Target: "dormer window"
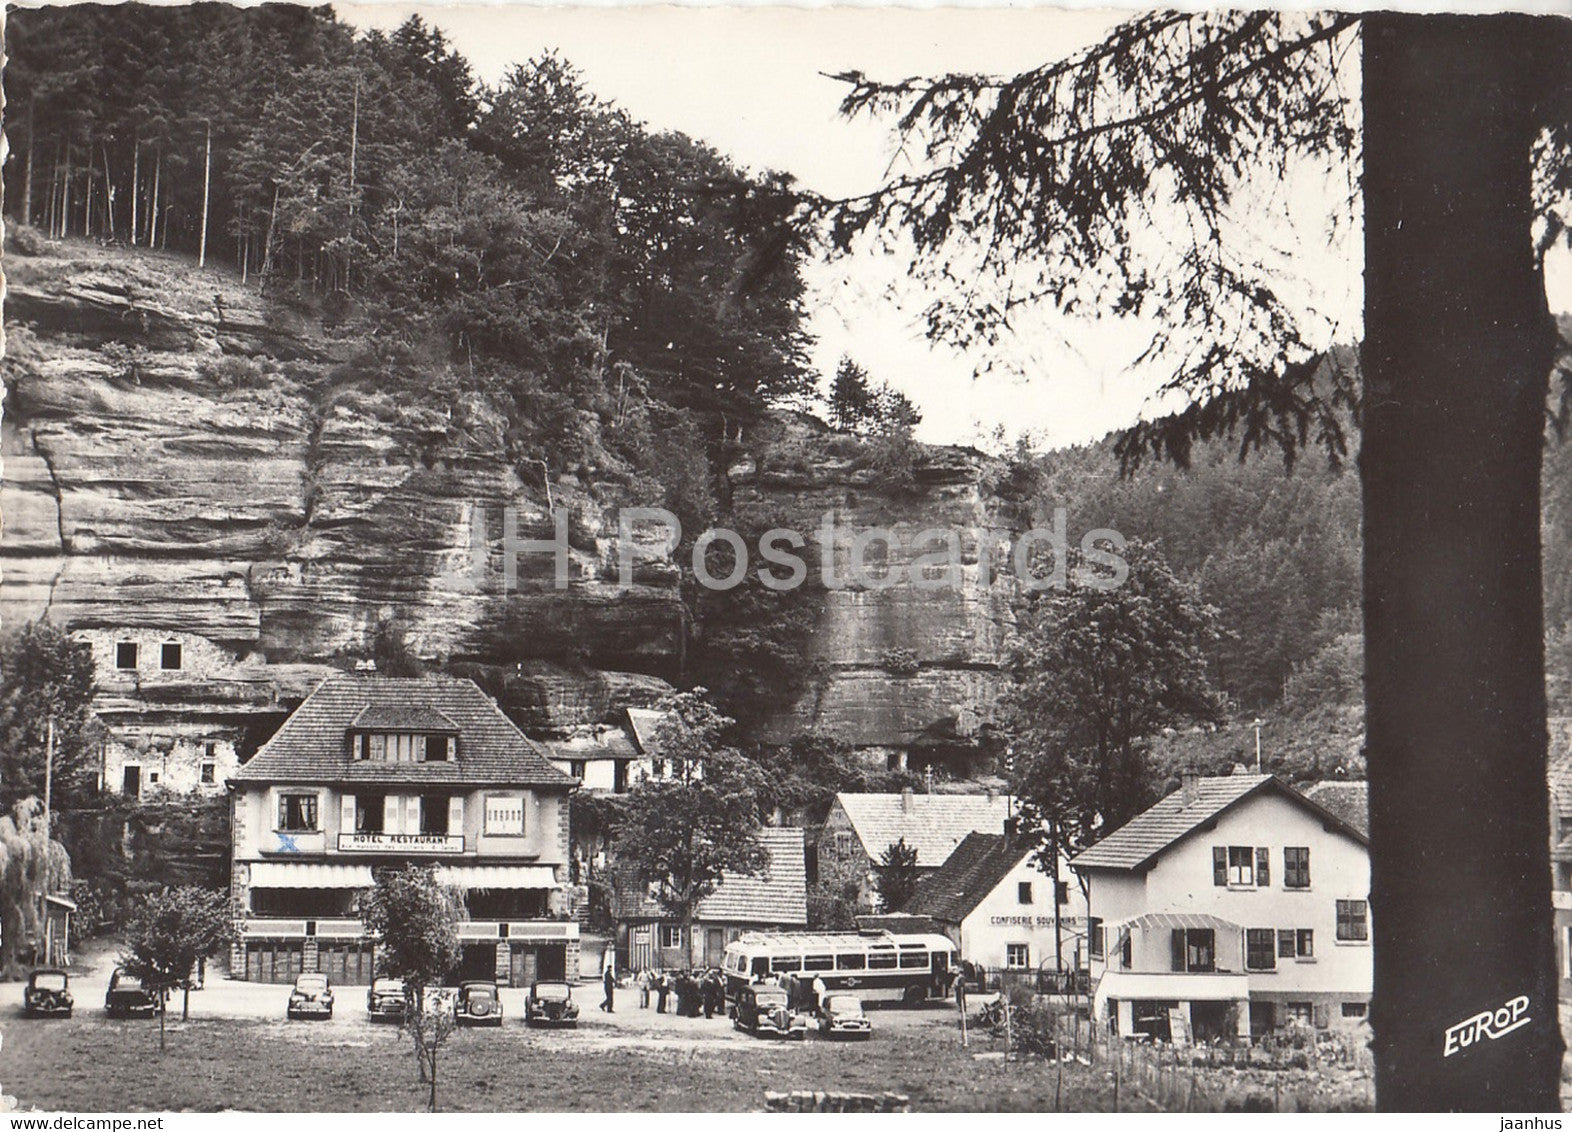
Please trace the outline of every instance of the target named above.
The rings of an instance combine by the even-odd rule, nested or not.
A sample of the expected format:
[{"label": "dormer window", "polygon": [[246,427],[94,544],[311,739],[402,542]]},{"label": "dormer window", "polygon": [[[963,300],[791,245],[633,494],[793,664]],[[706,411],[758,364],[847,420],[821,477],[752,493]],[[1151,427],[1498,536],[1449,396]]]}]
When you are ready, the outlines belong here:
[{"label": "dormer window", "polygon": [[456,745],[456,736],[409,733],[352,732],[350,737],[351,757],[356,761],[401,762],[444,762],[453,761]]}]

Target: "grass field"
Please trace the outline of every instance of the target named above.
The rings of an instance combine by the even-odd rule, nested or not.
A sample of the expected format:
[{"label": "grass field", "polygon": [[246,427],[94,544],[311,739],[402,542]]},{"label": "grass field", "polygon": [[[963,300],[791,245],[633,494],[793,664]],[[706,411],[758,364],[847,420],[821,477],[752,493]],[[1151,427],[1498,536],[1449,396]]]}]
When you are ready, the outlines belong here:
[{"label": "grass field", "polygon": [[[906,1094],[916,1110],[1054,1110],[1057,1067],[1041,1063],[1005,1063],[983,1039],[962,1051],[952,1027],[937,1023],[886,1028],[867,1044],[775,1043],[736,1037],[725,1027],[700,1040],[660,1041],[590,1027],[577,1032],[536,1033],[514,1023],[498,1031],[459,1031],[445,1050],[440,1067],[440,1106],[444,1111],[593,1110],[759,1110],[766,1091],[814,1090]],[[5,1018],[0,1083],[23,1107],[81,1112],[213,1110],[310,1111],[417,1111],[426,1102],[407,1043],[394,1028],[234,1020],[198,1020],[170,1025],[168,1053],[159,1054],[156,1024],[81,1016],[70,1021],[32,1022]],[[1070,1112],[1113,1108],[1112,1082],[1105,1070],[1072,1065],[1064,1073],[1059,1104]],[[1126,1111],[1156,1108],[1138,1086],[1125,1081],[1118,1106]]]}]

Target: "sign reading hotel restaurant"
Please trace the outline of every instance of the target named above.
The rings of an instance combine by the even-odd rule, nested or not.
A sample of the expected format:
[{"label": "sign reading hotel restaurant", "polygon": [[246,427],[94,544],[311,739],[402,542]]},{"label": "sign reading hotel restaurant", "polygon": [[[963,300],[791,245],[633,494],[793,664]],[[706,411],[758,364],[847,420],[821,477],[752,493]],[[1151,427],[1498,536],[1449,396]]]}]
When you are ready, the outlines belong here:
[{"label": "sign reading hotel restaurant", "polygon": [[338,835],[338,849],[342,852],[390,852],[424,854],[461,854],[465,848],[463,835],[443,834],[406,834],[362,832]]}]

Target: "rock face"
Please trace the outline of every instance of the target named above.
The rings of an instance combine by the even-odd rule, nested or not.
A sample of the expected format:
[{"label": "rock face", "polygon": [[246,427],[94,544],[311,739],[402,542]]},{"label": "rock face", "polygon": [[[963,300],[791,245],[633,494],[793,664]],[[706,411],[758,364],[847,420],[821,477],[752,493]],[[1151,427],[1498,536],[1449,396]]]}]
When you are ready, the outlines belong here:
[{"label": "rock face", "polygon": [[[480,676],[524,721],[545,728],[588,722],[623,704],[649,702],[682,674],[688,612],[659,527],[634,528],[634,585],[619,587],[619,506],[646,503],[615,484],[552,482],[552,504],[569,515],[565,586],[556,584],[551,553],[519,554],[513,587],[505,574],[505,513],[514,513],[517,539],[552,539],[554,527],[538,471],[510,466],[484,422],[405,403],[349,364],[355,347],[219,272],[200,275],[178,260],[69,244],[56,255],[8,259],[6,386],[0,614],[9,625],[42,615],[109,641],[118,630],[165,630],[211,641],[235,672],[213,665],[203,679],[253,681],[272,666],[298,675],[361,650],[379,623],[395,620],[417,654]],[[863,747],[905,749],[936,735],[973,737],[991,713],[1011,587],[981,577],[977,550],[989,540],[970,533],[960,540],[959,585],[926,591],[909,578],[889,588],[854,583],[826,591],[813,649],[818,676],[810,693],[773,726],[780,735],[822,726]],[[912,545],[920,530],[1020,529],[1026,518],[990,492],[988,460],[959,449],[921,449],[906,486],[892,487],[856,456],[857,442],[829,436],[804,417],[775,421],[732,474],[731,514],[737,521],[801,529],[813,586],[824,582],[822,519],[829,514],[840,568],[850,559],[849,539],[888,527],[894,545],[868,544],[866,557],[905,571],[922,547]]]}]

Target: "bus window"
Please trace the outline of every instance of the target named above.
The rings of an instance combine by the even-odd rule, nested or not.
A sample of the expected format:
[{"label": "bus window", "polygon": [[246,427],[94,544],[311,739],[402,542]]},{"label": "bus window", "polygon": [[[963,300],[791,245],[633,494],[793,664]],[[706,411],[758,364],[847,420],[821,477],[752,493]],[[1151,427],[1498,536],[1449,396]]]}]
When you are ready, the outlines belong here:
[{"label": "bus window", "polygon": [[913,948],[902,947],[899,957],[899,967],[905,969],[926,969],[928,965],[928,953],[926,949],[921,947]]},{"label": "bus window", "polygon": [[836,956],[836,969],[841,970],[863,970],[866,966],[866,956],[862,953],[842,953]]},{"label": "bus window", "polygon": [[802,960],[800,956],[776,956],[770,962],[771,971],[780,972],[790,972],[802,970]]},{"label": "bus window", "polygon": [[897,967],[897,955],[894,948],[869,948],[868,969],[892,969]]},{"label": "bus window", "polygon": [[753,960],[752,968],[754,977],[763,978],[769,973],[769,963],[767,959],[763,957],[758,957]]},{"label": "bus window", "polygon": [[833,955],[811,955],[805,957],[803,961],[803,971],[828,971],[834,969],[835,964]]}]

